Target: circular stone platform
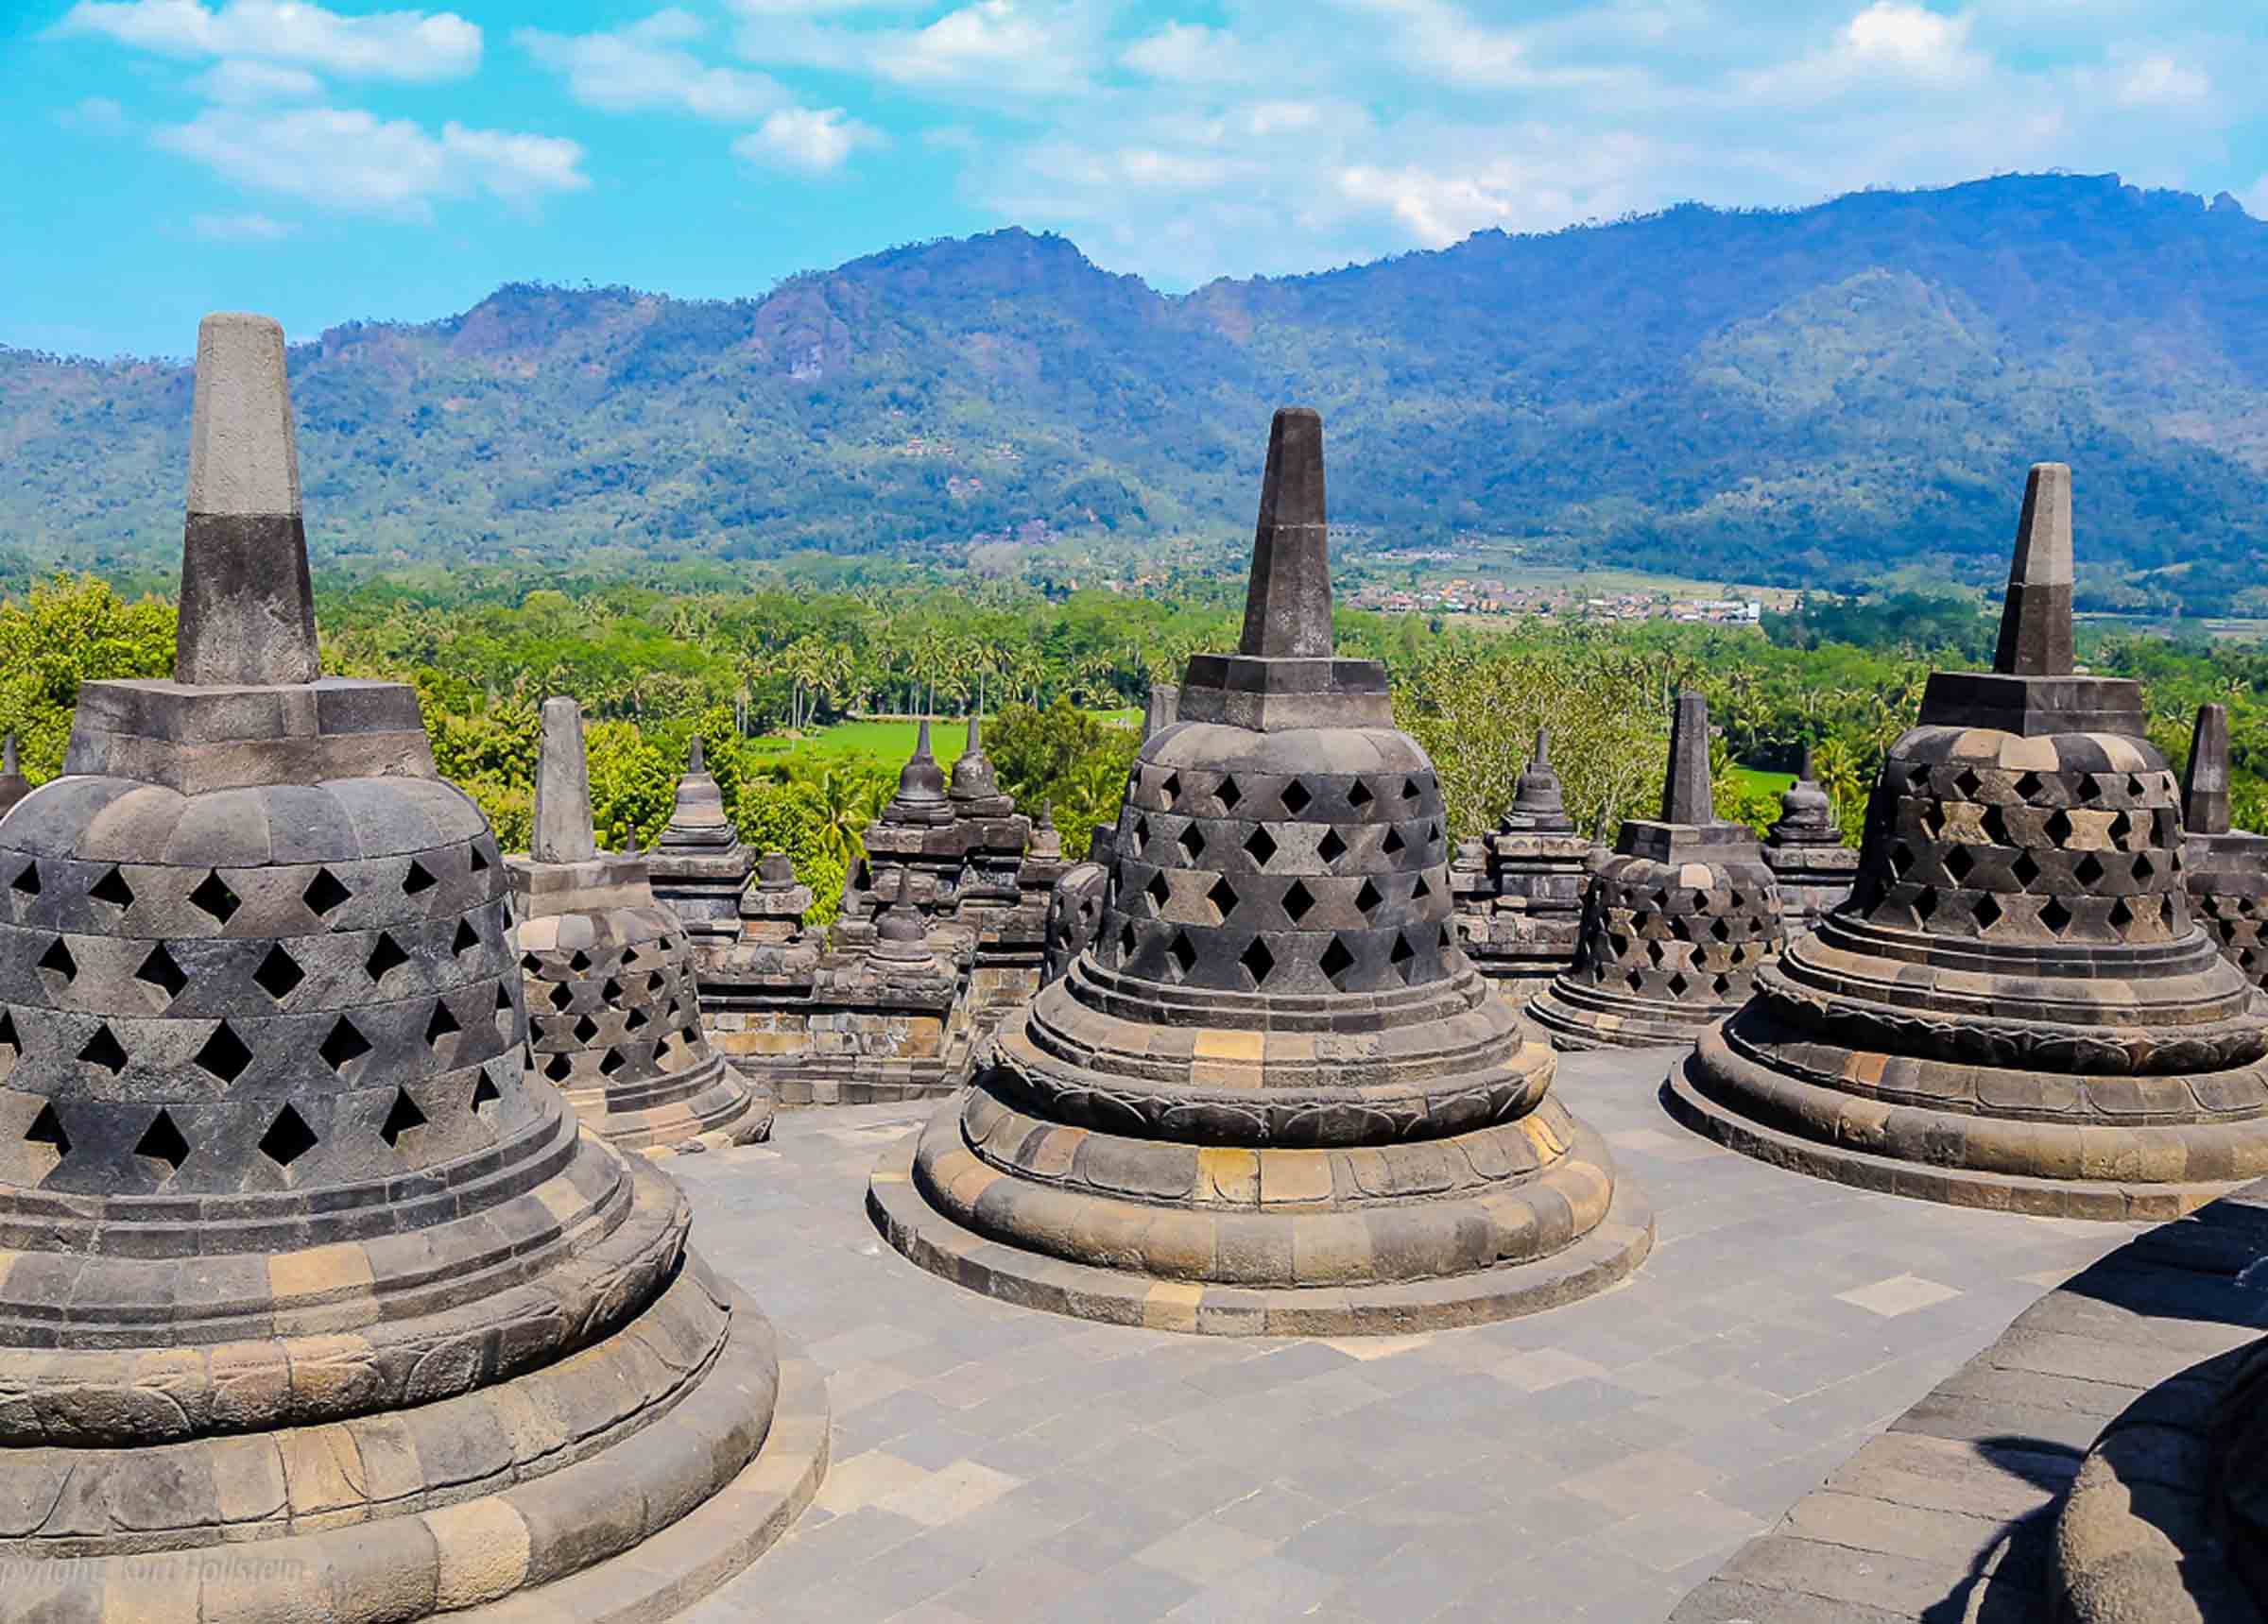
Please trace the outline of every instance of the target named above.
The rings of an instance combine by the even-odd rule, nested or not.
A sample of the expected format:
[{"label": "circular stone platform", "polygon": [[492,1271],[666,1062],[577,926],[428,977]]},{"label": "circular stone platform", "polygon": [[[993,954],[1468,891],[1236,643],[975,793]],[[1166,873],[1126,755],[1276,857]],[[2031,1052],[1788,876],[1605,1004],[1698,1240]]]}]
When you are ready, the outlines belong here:
[{"label": "circular stone platform", "polygon": [[1543,1259],[1461,1275],[1371,1286],[1267,1289],[1160,1279],[1035,1253],[996,1242],[944,1215],[916,1188],[916,1152],[926,1147],[937,1165],[978,1175],[982,1164],[952,1143],[955,1123],[947,1114],[888,1150],[870,1179],[867,1211],[892,1248],[935,1274],[1017,1306],[1124,1325],[1219,1335],[1275,1336],[1390,1335],[1476,1325],[1535,1313],[1602,1291],[1630,1275],[1649,1255],[1655,1237],[1653,1214],[1643,1195],[1625,1182],[1617,1185],[1602,1222],[1572,1245]]}]

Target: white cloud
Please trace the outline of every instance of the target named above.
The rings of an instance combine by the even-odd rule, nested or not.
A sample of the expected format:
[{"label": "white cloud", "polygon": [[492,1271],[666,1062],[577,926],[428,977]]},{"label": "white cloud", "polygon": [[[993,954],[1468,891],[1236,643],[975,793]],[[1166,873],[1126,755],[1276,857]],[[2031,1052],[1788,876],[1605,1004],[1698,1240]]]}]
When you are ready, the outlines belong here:
[{"label": "white cloud", "polygon": [[2126,107],[2181,107],[2202,102],[2211,94],[2211,81],[2205,74],[2164,53],[2153,53],[2127,64],[2116,82],[2112,94],[2118,104]]},{"label": "white cloud", "polygon": [[1944,15],[1903,0],[1875,0],[1847,23],[1841,38],[1845,50],[1859,62],[1890,67],[1924,77],[1943,77],[1963,72],[1971,64],[1967,43],[1970,24],[1967,17]]},{"label": "white cloud", "polygon": [[2268,174],[2264,174],[2252,187],[2237,195],[2239,201],[2256,220],[2268,221]]},{"label": "white cloud", "polygon": [[609,111],[672,107],[713,120],[747,120],[777,107],[785,99],[779,86],[762,75],[706,64],[680,46],[702,36],[706,26],[689,12],[672,7],[619,31],[566,36],[532,29],[518,30],[514,40],[539,60],[565,77],[571,94],[585,105]]},{"label": "white cloud", "polygon": [[193,88],[211,100],[235,105],[270,101],[313,99],[322,89],[317,77],[304,69],[257,61],[232,59],[221,61],[193,81]]},{"label": "white cloud", "polygon": [[770,114],[757,130],[733,141],[734,155],[750,162],[818,175],[838,170],[853,151],[861,147],[883,145],[880,133],[850,117],[840,108],[818,110],[788,108]]},{"label": "white cloud", "polygon": [[741,54],[759,62],[790,63],[883,79],[892,84],[942,96],[971,95],[989,101],[1007,94],[1044,97],[1076,93],[1087,88],[1097,57],[1102,20],[1089,0],[970,0],[919,27],[882,27],[815,23],[802,16],[772,11],[753,12],[739,37]]},{"label": "white cloud", "polygon": [[1390,169],[1357,164],[1340,169],[1334,179],[1341,194],[1355,205],[1386,210],[1423,247],[1443,248],[1483,229],[1535,230],[1626,212],[1640,181],[1658,156],[1646,142],[1625,135],[1591,142],[1571,131],[1532,129],[1509,133],[1492,152],[1484,147],[1455,168],[1415,162]]},{"label": "white cloud", "polygon": [[56,120],[65,128],[103,134],[120,134],[130,128],[130,124],[121,105],[112,98],[102,96],[88,96],[57,113]]},{"label": "white cloud", "polygon": [[364,111],[316,107],[281,111],[210,108],[189,123],[158,130],[158,144],[199,162],[233,181],[339,210],[428,219],[433,200],[485,193],[510,204],[527,206],[550,193],[581,189],[589,184],[579,168],[583,149],[575,142],[539,135],[470,128],[447,122],[437,136],[409,120],[382,120]]},{"label": "white cloud", "polygon": [[419,81],[454,77],[472,72],[481,60],[482,37],[478,26],[451,12],[394,11],[348,16],[299,0],[228,0],[210,10],[198,0],[79,0],[56,27],[59,32],[100,34],[138,48],[179,57],[225,57],[294,63],[348,76]]},{"label": "white cloud", "polygon": [[220,242],[273,242],[282,240],[292,233],[292,227],[257,213],[230,215],[198,214],[193,221],[193,230],[199,238]]},{"label": "white cloud", "polygon": [[1152,78],[1184,84],[1234,84],[1247,81],[1259,68],[1248,47],[1231,32],[1197,25],[1168,22],[1162,28],[1139,40],[1122,53],[1121,61],[1128,68]]}]

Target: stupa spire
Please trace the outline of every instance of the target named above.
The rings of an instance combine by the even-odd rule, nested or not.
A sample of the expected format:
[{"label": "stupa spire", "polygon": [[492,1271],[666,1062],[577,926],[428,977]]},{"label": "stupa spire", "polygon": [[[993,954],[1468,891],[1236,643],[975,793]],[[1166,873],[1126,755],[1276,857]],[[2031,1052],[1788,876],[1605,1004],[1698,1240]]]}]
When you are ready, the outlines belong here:
[{"label": "stupa spire", "polygon": [[1274,414],[1264,471],[1240,652],[1247,657],[1328,658],[1333,654],[1321,419],[1313,408],[1285,407]]},{"label": "stupa spire", "polygon": [[580,705],[572,697],[557,696],[545,700],[541,709],[541,728],[530,856],[538,863],[589,863],[597,857]]},{"label": "stupa spire", "polygon": [[1537,730],[1530,764],[1531,770],[1549,769],[1549,727],[1539,725]]},{"label": "stupa spire", "polygon": [[2030,470],[2013,556],[1995,659],[1996,673],[2018,675],[2062,675],[2071,674],[2074,662],[2071,603],[2074,578],[2070,469],[2062,463],[2038,463]]},{"label": "stupa spire", "polygon": [[1698,826],[1714,822],[1709,750],[1710,728],[1706,700],[1699,692],[1689,690],[1679,692],[1675,712],[1660,818],[1663,823]]},{"label": "stupa spire", "polygon": [[0,775],[13,776],[19,773],[17,737],[10,731],[0,744]]},{"label": "stupa spire", "polygon": [[705,764],[705,744],[702,734],[693,734],[690,744],[688,770],[688,774],[700,774],[707,771]]},{"label": "stupa spire", "polygon": [[175,678],[183,684],[216,685],[309,683],[320,675],[282,327],[269,317],[216,313],[201,321],[198,344]]},{"label": "stupa spire", "polygon": [[925,714],[919,721],[917,746],[912,759],[916,761],[934,760],[931,742],[931,719]]},{"label": "stupa spire", "polygon": [[2195,720],[2190,755],[2183,778],[2182,814],[2184,832],[2190,835],[2217,835],[2230,833],[2227,713],[2223,704],[2209,703],[2200,706]]}]

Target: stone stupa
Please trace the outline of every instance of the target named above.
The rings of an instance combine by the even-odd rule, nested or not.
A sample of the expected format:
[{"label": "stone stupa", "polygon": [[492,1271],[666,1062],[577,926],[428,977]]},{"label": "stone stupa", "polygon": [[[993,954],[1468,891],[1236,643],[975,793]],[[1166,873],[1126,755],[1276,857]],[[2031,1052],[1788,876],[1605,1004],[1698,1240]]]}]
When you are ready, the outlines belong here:
[{"label": "stone stupa", "polygon": [[1514,800],[1493,833],[1463,844],[1452,877],[1461,903],[1459,919],[1468,953],[1481,970],[1516,999],[1539,990],[1576,961],[1591,846],[1566,810],[1562,785],[1550,761],[1548,729],[1538,726],[1530,758],[1516,780]]},{"label": "stone stupa", "polygon": [[769,1091],[752,1084],[711,1047],[701,1019],[694,947],[680,921],[654,898],[644,856],[600,852],[595,845],[580,707],[570,697],[544,701],[531,853],[506,861],[518,917],[514,932],[529,1013],[528,1068],[560,1088],[588,1127],[612,1143],[632,1150],[747,1143],[767,1135],[775,1104]]},{"label": "stone stupa", "polygon": [[2268,946],[2260,935],[2268,920],[2268,837],[2232,828],[2228,791],[2228,731],[2225,707],[2212,702],[2199,707],[2182,791],[2184,876],[2192,909],[2228,960],[2257,985],[2268,984]]},{"label": "stone stupa", "polygon": [[1729,1146],[1796,1170],[1881,1190],[1959,1204],[2095,1219],[2167,1218],[2268,1171],[2268,1004],[2193,918],[2182,871],[2184,837],[2175,778],[2144,735],[2139,685],[2073,671],[2070,470],[2041,463],[2028,481],[1993,671],[1932,674],[1916,725],[1893,744],[1872,790],[1854,895],[1759,976],[1755,999],[1671,1074],[1669,1104],[1685,1120]]},{"label": "stone stupa", "polygon": [[175,678],[84,684],[62,775],[28,795],[0,830],[0,1384],[9,1617],[65,1620],[404,1621],[500,1602],[508,1615],[642,1620],[685,1607],[754,1558],[810,1498],[825,1462],[827,1414],[816,1370],[783,1351],[758,1309],[689,1251],[686,1201],[662,1173],[582,1133],[559,1093],[522,1067],[526,1026],[511,949],[505,865],[479,809],[437,776],[412,687],[320,675],[281,327],[259,316],[217,315],[199,328]]},{"label": "stone stupa", "polygon": [[1707,705],[1701,694],[1687,692],[1676,699],[1660,817],[1624,820],[1613,855],[1600,863],[1588,885],[1576,961],[1529,1004],[1529,1013],[1561,1048],[1573,1050],[1686,1043],[1742,1005],[1760,967],[1780,950],[1785,936],[1779,894],[1756,836],[1746,826],[1715,820],[1710,781]]},{"label": "stone stupa", "polygon": [[1333,657],[1319,417],[1289,408],[1273,421],[1240,652],[1190,659],[1176,722],[1141,747],[1093,945],[1005,1021],[970,1089],[876,1170],[868,1208],[892,1245],[927,1268],[1003,1299],[1091,1318],[1220,1334],[1392,1332],[1484,1321],[1544,1308],[1605,1288],[1635,1269],[1652,1242],[1644,1201],[1617,1180],[1606,1146],[1551,1095],[1555,1058],[1467,962],[1452,932],[1441,795],[1424,750],[1394,727],[1382,666]]},{"label": "stone stupa", "polygon": [[1827,790],[1815,779],[1812,745],[1805,744],[1796,781],[1780,795],[1781,815],[1767,831],[1761,852],[1778,885],[1785,925],[1790,932],[1809,930],[1849,895],[1857,871],[1858,852],[1844,844]]},{"label": "stone stupa", "polygon": [[691,741],[687,769],[678,781],[672,815],[656,844],[645,859],[653,896],[678,917],[696,951],[696,966],[704,966],[734,944],[740,933],[739,897],[753,870],[753,860],[726,813],[719,785],[706,766],[704,740],[697,734]]}]

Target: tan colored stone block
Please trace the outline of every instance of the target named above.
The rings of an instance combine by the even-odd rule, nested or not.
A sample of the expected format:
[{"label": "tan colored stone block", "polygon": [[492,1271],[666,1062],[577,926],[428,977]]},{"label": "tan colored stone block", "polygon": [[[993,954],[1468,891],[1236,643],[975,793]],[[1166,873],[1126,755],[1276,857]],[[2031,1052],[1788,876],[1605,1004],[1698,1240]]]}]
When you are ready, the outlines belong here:
[{"label": "tan colored stone block", "polygon": [[371,1290],[372,1273],[367,1254],[359,1244],[349,1242],[276,1255],[268,1258],[269,1290],[280,1305],[306,1298],[327,1297]]},{"label": "tan colored stone block", "polygon": [[284,1429],[275,1435],[285,1477],[291,1513],[296,1525],[322,1518],[328,1513],[360,1509],[366,1502],[363,1468],[356,1441],[351,1429],[342,1424]]},{"label": "tan colored stone block", "polygon": [[1199,1147],[1197,1154],[1200,1202],[1214,1202],[1244,1206],[1258,1206],[1261,1197],[1261,1171],[1260,1154],[1253,1150],[1229,1147]]},{"label": "tan colored stone block", "polygon": [[1196,1034],[1194,1056],[1196,1060],[1237,1061],[1257,1065],[1263,1059],[1266,1034],[1257,1031],[1205,1029]]},{"label": "tan colored stone block", "polygon": [[438,1554],[438,1611],[445,1612],[496,1600],[519,1588],[525,1581],[531,1550],[527,1526],[505,1498],[487,1496],[424,1513],[422,1519],[435,1539]]},{"label": "tan colored stone block", "polygon": [[1259,1152],[1261,1201],[1267,1205],[1326,1202],[1332,1197],[1334,1187],[1328,1153],[1316,1151],[1265,1150]]},{"label": "tan colored stone block", "polygon": [[1192,1332],[1195,1331],[1197,1308],[1205,1288],[1195,1284],[1166,1281],[1153,1285],[1143,1298],[1143,1324],[1145,1328]]}]

